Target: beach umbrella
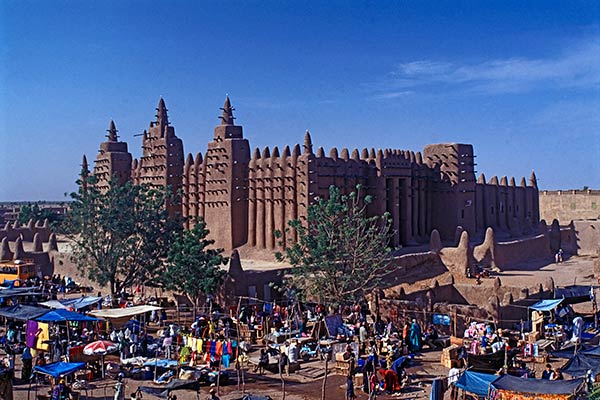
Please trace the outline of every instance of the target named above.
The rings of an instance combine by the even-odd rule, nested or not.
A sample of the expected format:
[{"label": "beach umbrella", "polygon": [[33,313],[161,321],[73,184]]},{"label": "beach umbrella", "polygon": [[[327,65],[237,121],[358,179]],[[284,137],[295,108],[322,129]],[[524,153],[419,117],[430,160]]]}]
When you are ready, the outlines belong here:
[{"label": "beach umbrella", "polygon": [[88,344],[83,348],[83,353],[87,355],[104,355],[118,350],[118,345],[114,342],[103,340],[98,340],[100,341],[95,341]]},{"label": "beach umbrella", "polygon": [[118,345],[114,342],[103,340],[98,340],[100,341],[95,341],[88,344],[84,347],[83,352],[86,355],[101,355],[102,359],[102,378],[106,377],[105,376],[104,361],[104,356],[107,354],[118,350]]}]

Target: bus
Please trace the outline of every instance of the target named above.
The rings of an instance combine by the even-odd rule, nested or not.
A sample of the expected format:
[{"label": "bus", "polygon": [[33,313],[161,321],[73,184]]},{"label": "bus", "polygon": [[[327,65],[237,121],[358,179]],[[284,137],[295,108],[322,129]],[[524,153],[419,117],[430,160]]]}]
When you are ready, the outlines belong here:
[{"label": "bus", "polygon": [[0,261],[0,286],[6,281],[14,281],[16,286],[20,286],[20,283],[30,278],[34,278],[38,276],[38,269],[36,264],[31,260],[17,260],[13,261]]}]

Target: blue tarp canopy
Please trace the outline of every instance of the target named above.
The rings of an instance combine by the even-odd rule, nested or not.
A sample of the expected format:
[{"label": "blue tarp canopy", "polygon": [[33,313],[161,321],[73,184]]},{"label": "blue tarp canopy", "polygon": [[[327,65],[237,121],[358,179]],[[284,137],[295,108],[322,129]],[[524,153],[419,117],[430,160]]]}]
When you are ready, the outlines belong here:
[{"label": "blue tarp canopy", "polygon": [[49,311],[43,308],[25,305],[17,304],[6,308],[0,308],[0,316],[5,317],[9,319],[24,321],[30,320],[45,314]]},{"label": "blue tarp canopy", "polygon": [[488,391],[489,385],[499,377],[496,375],[488,374],[470,371],[467,370],[463,373],[455,384],[455,386],[464,390],[468,392],[473,393],[479,396],[488,396]]},{"label": "blue tarp canopy", "polygon": [[564,299],[552,299],[550,300],[542,300],[538,302],[531,306],[530,305],[530,309],[538,311],[550,311],[556,308],[563,300]]},{"label": "blue tarp canopy", "polygon": [[98,321],[99,319],[85,315],[77,313],[62,309],[59,309],[51,311],[35,319],[38,321],[43,322],[49,322],[72,321]]},{"label": "blue tarp canopy", "polygon": [[575,394],[579,389],[583,387],[583,379],[563,380],[554,380],[554,381],[539,379],[531,379],[521,378],[509,375],[505,375],[491,383],[492,387],[499,390],[504,390],[521,393],[538,394]]},{"label": "blue tarp canopy", "polygon": [[571,359],[574,355],[578,354],[582,354],[587,356],[596,357],[600,357],[600,346],[593,346],[585,344],[581,344],[577,346],[577,350],[575,350],[576,345],[570,341],[568,345],[556,351],[553,351],[552,354],[554,357]]},{"label": "blue tarp canopy", "polygon": [[594,374],[600,373],[600,358],[596,356],[583,354],[577,354],[570,359],[565,365],[562,369],[563,372],[574,377],[581,377],[585,376],[587,371],[591,369]]},{"label": "blue tarp canopy", "polygon": [[48,364],[45,366],[38,366],[34,367],[33,371],[39,373],[45,374],[57,378],[61,376],[66,376],[86,367],[86,363],[82,362],[71,363],[61,362],[54,363]]}]

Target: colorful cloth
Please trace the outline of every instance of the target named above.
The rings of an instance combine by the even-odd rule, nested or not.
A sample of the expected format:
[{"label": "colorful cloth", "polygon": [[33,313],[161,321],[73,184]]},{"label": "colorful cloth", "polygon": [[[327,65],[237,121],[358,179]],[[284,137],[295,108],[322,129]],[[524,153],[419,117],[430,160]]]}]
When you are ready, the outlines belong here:
[{"label": "colorful cloth", "polygon": [[37,339],[36,334],[38,330],[38,324],[36,321],[30,320],[31,321],[27,321],[26,342],[27,347],[32,348],[36,347],[36,343]]}]

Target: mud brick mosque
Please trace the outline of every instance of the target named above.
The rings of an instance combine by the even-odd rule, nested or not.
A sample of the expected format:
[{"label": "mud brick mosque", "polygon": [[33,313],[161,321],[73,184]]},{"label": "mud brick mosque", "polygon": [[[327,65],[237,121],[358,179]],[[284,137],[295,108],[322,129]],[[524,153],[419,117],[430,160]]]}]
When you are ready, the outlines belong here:
[{"label": "mud brick mosque", "polygon": [[184,156],[183,142],[169,122],[166,105],[162,97],[158,103],[156,118],[142,134],[142,157],[133,159],[126,142],[119,141],[115,124],[111,120],[106,142],[102,142],[92,170],[103,190],[112,175],[119,180],[160,186],[170,186],[174,193],[181,193],[180,200],[167,205],[172,216],[178,214],[186,218],[186,227],[190,227],[197,218],[204,218],[217,245],[228,251],[237,249],[243,258],[272,259],[280,241],[273,232],[284,231],[288,221],[306,215],[307,208],[318,196],[327,196],[329,186],[334,185],[347,193],[360,184],[373,199],[367,210],[372,216],[390,212],[394,229],[393,246],[409,246],[428,243],[432,230],[438,230],[442,240],[453,240],[458,229],[467,231],[471,238],[482,237],[489,226],[498,234],[513,237],[534,233],[539,221],[539,198],[536,178],[533,172],[528,182],[523,177],[517,185],[515,178],[475,177],[475,157],[472,144],[451,143],[426,145],[422,152],[396,149],[331,149],[327,154],[322,147],[315,148],[310,133],[306,132],[302,144],[251,150],[249,141],[244,137],[242,126],[236,125],[230,99],[226,97],[219,123],[205,153]]}]

